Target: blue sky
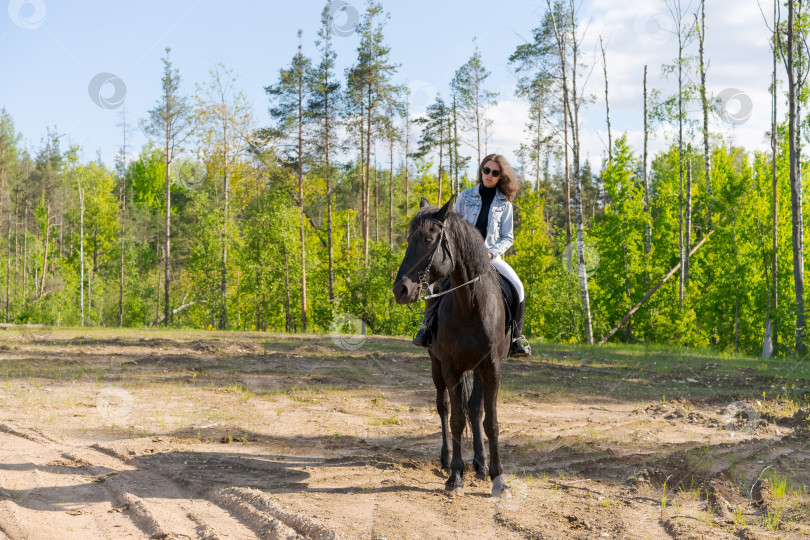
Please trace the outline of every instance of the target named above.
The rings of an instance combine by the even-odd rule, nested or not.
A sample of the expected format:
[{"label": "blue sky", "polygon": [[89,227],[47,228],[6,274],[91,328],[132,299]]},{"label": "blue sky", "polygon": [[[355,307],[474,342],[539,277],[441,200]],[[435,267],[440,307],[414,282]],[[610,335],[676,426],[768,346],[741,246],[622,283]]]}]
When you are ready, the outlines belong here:
[{"label": "blue sky", "polygon": [[[111,73],[126,84],[125,99],[134,150],[147,140],[136,126],[158,99],[164,49],[171,46],[173,63],[181,72],[184,93],[193,94],[196,83],[206,82],[209,68],[220,62],[232,68],[253,109],[257,126],[269,124],[264,86],[275,82],[280,68],[288,64],[297,47],[296,31],[302,28],[305,53],[316,57],[314,43],[324,2],[308,0],[296,2],[223,2],[192,0],[124,2],[33,0],[3,0],[8,9],[0,12],[0,107],[5,107],[30,145],[37,146],[47,127],[55,127],[68,141],[82,146],[85,159],[95,159],[97,152],[109,164],[120,145],[119,109],[104,109],[93,102],[87,89],[98,73]],[[394,62],[401,64],[395,81],[419,90],[413,100],[424,105],[437,91],[446,96],[453,73],[473,52],[475,36],[484,61],[492,73],[487,86],[500,94],[499,105],[489,113],[495,124],[487,149],[513,156],[521,140],[527,107],[513,95],[515,78],[506,61],[517,45],[530,36],[544,10],[545,1],[508,0],[500,6],[484,1],[446,2],[415,0],[387,0],[382,3],[390,17],[384,33]],[[660,78],[660,66],[677,55],[675,39],[667,32],[668,18],[663,1],[587,0],[582,3],[584,61],[592,66],[599,34],[606,37],[614,137],[626,130],[637,149],[641,139],[641,76],[643,64],[649,64],[649,86],[671,92],[673,86]],[[768,33],[755,0],[711,0],[707,7],[707,54],[711,61],[707,83],[712,94],[738,88],[744,100],[750,98],[751,116],[743,123],[712,121],[714,130],[749,148],[766,148],[762,133],[768,128],[770,60]],[[583,114],[582,137],[585,153],[597,164],[605,152],[604,85],[600,60],[589,69],[586,90],[596,98]],[[358,38],[355,34],[335,39],[340,70],[354,62]],[[337,23],[350,25],[353,12],[362,13],[366,3],[350,0]],[[661,132],[651,145],[656,150],[666,142]],[[101,94],[112,98],[115,88],[105,84]],[[734,114],[742,102],[731,100],[728,109]]]}]

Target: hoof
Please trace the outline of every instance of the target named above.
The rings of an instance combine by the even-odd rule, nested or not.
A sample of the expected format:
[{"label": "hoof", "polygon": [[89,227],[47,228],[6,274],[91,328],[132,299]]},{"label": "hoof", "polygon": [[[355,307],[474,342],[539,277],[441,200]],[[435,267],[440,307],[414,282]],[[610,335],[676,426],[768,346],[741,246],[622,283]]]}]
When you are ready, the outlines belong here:
[{"label": "hoof", "polygon": [[483,471],[477,471],[475,474],[475,478],[478,480],[482,480],[482,481],[487,479],[487,473],[484,469]]},{"label": "hoof", "polygon": [[450,477],[445,483],[444,491],[448,494],[456,496],[457,495],[463,495],[463,483],[462,478],[460,473],[456,472],[450,475]]},{"label": "hoof", "polygon": [[492,498],[503,499],[507,499],[512,497],[511,491],[505,480],[503,479],[503,475],[500,475],[493,480],[491,495]]}]

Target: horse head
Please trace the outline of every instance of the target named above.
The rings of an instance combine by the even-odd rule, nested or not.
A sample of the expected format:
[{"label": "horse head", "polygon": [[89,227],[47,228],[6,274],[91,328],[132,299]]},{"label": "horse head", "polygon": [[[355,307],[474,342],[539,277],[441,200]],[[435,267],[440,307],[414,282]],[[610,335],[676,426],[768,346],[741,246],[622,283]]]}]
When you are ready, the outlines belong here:
[{"label": "horse head", "polygon": [[398,304],[408,304],[418,301],[420,291],[429,284],[449,275],[453,268],[453,262],[447,237],[447,219],[455,200],[454,195],[438,210],[423,197],[420,203],[420,210],[410,223],[407,249],[394,283],[393,293]]}]

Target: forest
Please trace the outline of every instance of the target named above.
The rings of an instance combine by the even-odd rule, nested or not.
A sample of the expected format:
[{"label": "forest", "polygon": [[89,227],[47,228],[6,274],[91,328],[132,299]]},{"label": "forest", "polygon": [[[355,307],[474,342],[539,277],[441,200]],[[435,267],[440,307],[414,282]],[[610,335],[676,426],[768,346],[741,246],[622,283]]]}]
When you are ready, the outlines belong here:
[{"label": "forest", "polygon": [[[395,304],[390,288],[406,247],[405,231],[423,196],[434,205],[477,182],[473,172],[485,153],[498,95],[489,89],[489,72],[477,48],[422,114],[414,114],[409,89],[397,79],[398,62],[385,37],[389,18],[382,3],[372,0],[365,5],[355,29],[360,42],[350,68],[338,71],[334,46],[334,13],[325,5],[313,57],[305,56],[301,31],[284,69],[266,78],[267,116],[255,118],[233,71],[226,65],[211,66],[209,79],[189,86],[166,48],[161,81],[155,81],[155,105],[144,118],[130,119],[123,106],[120,117],[121,149],[114,167],[81,159],[82,148],[64,143],[65,135],[49,129],[35,149],[28,147],[5,108],[0,111],[0,258],[0,303],[5,323],[71,326],[188,328],[326,334],[348,315],[363,321],[368,333],[400,336],[414,333],[420,321],[410,310]],[[548,0],[528,42],[516,44],[507,62],[518,80],[516,95],[530,106],[515,168],[521,186],[514,202],[515,242],[505,257],[525,283],[527,302],[525,332],[532,340],[565,343],[613,342],[672,345],[767,356],[807,358],[804,274],[802,148],[808,137],[808,12],[805,4],[790,0],[762,14],[772,34],[771,124],[766,151],[740,148],[709,129],[710,121],[725,114],[721,98],[707,92],[706,22],[703,0],[684,8],[679,0],[665,1],[675,37],[671,64],[644,68],[638,115],[644,117],[644,145],[634,149],[606,106],[607,153],[592,164],[581,152],[581,111],[594,103],[585,81],[590,70],[605,72],[604,102],[609,104],[610,50],[603,48],[595,66],[579,47],[587,30],[575,0]],[[665,129],[673,136],[664,151],[648,156],[647,138]],[[135,150],[126,141],[140,129],[151,141]],[[662,76],[677,88],[671,95],[653,86]]]}]

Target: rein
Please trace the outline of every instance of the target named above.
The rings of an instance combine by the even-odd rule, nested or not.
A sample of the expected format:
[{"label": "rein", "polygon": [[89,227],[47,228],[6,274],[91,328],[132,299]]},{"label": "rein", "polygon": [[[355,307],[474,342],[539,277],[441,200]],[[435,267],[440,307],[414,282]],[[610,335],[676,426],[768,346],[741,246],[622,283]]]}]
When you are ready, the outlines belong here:
[{"label": "rein", "polygon": [[[437,220],[431,220],[438,224],[441,230],[438,240],[431,248],[430,257],[428,264],[424,270],[419,275],[419,282],[420,292],[429,291],[429,285],[427,277],[433,263],[433,258],[443,239],[450,242],[445,233],[445,223]],[[442,292],[428,295],[420,298],[423,301],[443,296],[455,290],[479,281],[481,276],[479,275],[474,278],[462,284]],[[453,259],[452,251],[449,246],[446,249],[450,258],[452,265],[455,266],[455,262]],[[434,304],[435,305],[418,314],[424,314],[428,313],[438,305]],[[408,305],[409,309],[414,310]]]}]

